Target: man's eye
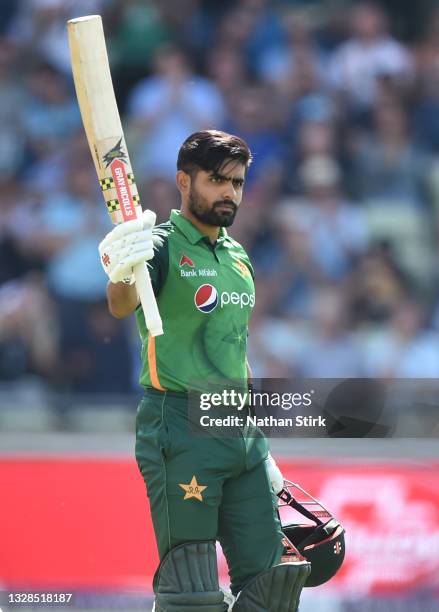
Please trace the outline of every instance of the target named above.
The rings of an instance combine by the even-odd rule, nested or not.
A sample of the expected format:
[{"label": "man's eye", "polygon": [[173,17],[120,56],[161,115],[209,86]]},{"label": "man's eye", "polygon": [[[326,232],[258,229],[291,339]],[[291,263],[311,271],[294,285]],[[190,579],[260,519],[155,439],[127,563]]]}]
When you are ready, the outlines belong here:
[{"label": "man's eye", "polygon": [[217,183],[221,183],[225,180],[220,177],[211,177],[211,181]]}]

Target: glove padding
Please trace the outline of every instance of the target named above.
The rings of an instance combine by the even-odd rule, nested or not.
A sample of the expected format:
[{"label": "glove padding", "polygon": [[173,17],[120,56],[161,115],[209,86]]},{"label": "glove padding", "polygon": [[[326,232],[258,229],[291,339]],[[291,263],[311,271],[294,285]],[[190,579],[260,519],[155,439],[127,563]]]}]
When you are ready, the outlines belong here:
[{"label": "glove padding", "polygon": [[122,223],[118,225],[110,232],[105,237],[99,245],[99,251],[101,260],[104,270],[109,277],[112,283],[117,283],[130,278],[132,275],[133,267],[140,263],[152,259],[154,255],[154,246],[152,230],[155,224],[156,218],[156,214],[150,210],[145,210],[139,218]]},{"label": "glove padding", "polygon": [[279,468],[270,453],[269,453],[265,462],[267,473],[273,489],[277,495],[284,487],[284,479],[282,474]]}]

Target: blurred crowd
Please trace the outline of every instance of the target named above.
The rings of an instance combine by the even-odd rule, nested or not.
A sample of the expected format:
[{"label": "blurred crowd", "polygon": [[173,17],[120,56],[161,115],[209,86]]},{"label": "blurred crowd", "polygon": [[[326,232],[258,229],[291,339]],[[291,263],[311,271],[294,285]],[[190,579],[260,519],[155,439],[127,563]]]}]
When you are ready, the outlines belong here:
[{"label": "blurred crowd", "polygon": [[132,321],[116,321],[106,312],[105,281],[96,246],[111,227],[101,196],[85,138],[72,83],[65,25],[67,18],[94,13],[102,14],[108,43],[114,83],[143,205],[156,211],[160,222],[180,203],[174,182],[176,153],[183,140],[196,129],[217,128],[235,133],[247,140],[254,155],[243,202],[231,234],[247,248],[256,268],[257,298],[249,339],[249,358],[257,377],[305,376],[310,377],[439,377],[439,3],[424,1],[425,18],[417,24],[395,13],[395,3],[329,1],[241,0],[2,0],[0,7],[0,383],[20,384],[31,378],[52,389],[82,392],[128,392],[136,388],[139,341]]}]

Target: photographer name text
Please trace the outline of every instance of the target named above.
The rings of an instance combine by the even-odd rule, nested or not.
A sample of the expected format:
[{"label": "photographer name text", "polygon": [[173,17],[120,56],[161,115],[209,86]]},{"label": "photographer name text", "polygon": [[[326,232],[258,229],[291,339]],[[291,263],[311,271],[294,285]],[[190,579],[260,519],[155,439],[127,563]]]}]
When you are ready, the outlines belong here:
[{"label": "photographer name text", "polygon": [[207,415],[200,416],[200,424],[204,427],[243,427],[247,426],[266,427],[326,427],[326,419],[320,416],[316,417],[297,415],[291,418],[276,417],[272,415],[261,417],[250,415],[243,417],[235,415],[228,415],[224,417],[211,417]]}]

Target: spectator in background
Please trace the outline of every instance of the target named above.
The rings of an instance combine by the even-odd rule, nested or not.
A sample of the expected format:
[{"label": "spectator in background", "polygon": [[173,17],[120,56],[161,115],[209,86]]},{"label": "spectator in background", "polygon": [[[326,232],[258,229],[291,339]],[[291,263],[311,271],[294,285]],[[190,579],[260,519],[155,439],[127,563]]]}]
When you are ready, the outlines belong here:
[{"label": "spectator in background", "polygon": [[439,154],[439,6],[435,6],[427,23],[427,31],[425,36],[420,42],[415,49],[416,73],[416,94],[414,111],[416,135],[422,147],[436,154]]},{"label": "spectator in background", "polygon": [[85,309],[81,308],[80,319],[77,318],[76,325],[71,325],[64,329],[60,339],[58,350],[62,356],[62,360],[58,361],[56,370],[58,387],[65,391],[90,394],[98,393],[105,394],[104,410],[108,407],[113,394],[131,393],[133,385],[132,374],[134,360],[131,354],[126,322],[117,321],[110,315],[106,303],[105,299],[90,302]]},{"label": "spectator in background", "polygon": [[390,35],[386,16],[379,4],[371,2],[362,2],[354,4],[350,12],[350,21],[351,37],[335,51],[330,63],[330,74],[335,88],[347,97],[349,105],[356,114],[361,114],[370,110],[376,102],[377,88],[377,78],[383,76],[390,77],[403,85],[409,83],[413,75],[412,59],[407,49]]},{"label": "spectator in background", "polygon": [[315,156],[320,157],[329,157],[337,160],[338,150],[338,144],[336,136],[336,125],[334,119],[329,119],[322,121],[315,121],[313,120],[293,123],[293,131],[290,136],[288,144],[288,153],[287,162],[284,167],[284,187],[286,191],[290,191],[297,194],[302,190],[302,180],[300,176],[299,169],[306,160]]},{"label": "spectator in background", "polygon": [[243,11],[247,12],[250,16],[251,22],[251,26],[243,49],[246,54],[248,64],[255,73],[262,57],[268,50],[284,42],[286,37],[285,29],[279,14],[269,0],[240,0],[239,4]]},{"label": "spectator in background", "polygon": [[274,316],[270,310],[272,299],[270,295],[270,284],[264,281],[261,291],[258,291],[258,297],[252,319],[248,342],[248,357],[252,364],[253,377],[257,379],[268,378],[289,378],[297,374],[294,369],[304,342],[306,342],[307,334],[302,321],[298,321],[292,317],[284,317]]},{"label": "spectator in background", "polygon": [[110,32],[109,45],[114,86],[120,110],[125,110],[126,96],[138,80],[144,78],[153,68],[153,59],[160,47],[171,42],[171,34],[160,13],[161,5],[137,0],[113,3],[108,19]]},{"label": "spectator in background", "polygon": [[66,154],[70,154],[75,148],[75,138],[80,129],[83,141],[82,124],[78,107],[65,77],[50,65],[37,59],[36,62],[25,72],[26,94],[26,101],[21,108],[21,124],[26,146],[26,164],[23,170],[23,181],[28,183],[35,197],[39,191],[43,194],[52,193],[63,188],[67,167]]},{"label": "spectator in background", "polygon": [[169,217],[170,210],[178,208],[180,204],[178,191],[175,182],[167,178],[159,176],[152,176],[143,183],[138,185],[143,209],[153,209],[157,216],[157,224],[165,222]]},{"label": "spectator in background", "polygon": [[[167,0],[163,2],[156,2],[156,8],[160,13],[161,20],[171,34],[173,41],[186,49],[191,56],[201,64],[204,56],[211,46],[217,23],[223,13],[229,9],[230,0],[224,0],[220,3],[201,0]],[[145,2],[139,2],[143,7]]]},{"label": "spectator in background", "polygon": [[22,129],[22,108],[26,101],[26,95],[25,88],[18,69],[18,48],[4,38],[0,38],[0,166],[0,176],[12,175],[23,166],[25,155],[25,142]]},{"label": "spectator in background", "polygon": [[44,270],[44,259],[29,250],[28,236],[34,231],[34,220],[38,212],[38,203],[27,193],[23,183],[15,179],[4,178],[0,183],[0,287],[5,283],[23,278],[30,272]]},{"label": "spectator in background", "polygon": [[[47,194],[43,200],[32,231],[28,234],[28,249],[45,258],[48,284],[54,296],[70,310],[83,303],[90,303],[105,297],[106,291],[106,281],[96,251],[96,244],[100,242],[98,237],[110,230],[111,226],[105,207],[101,201],[94,169],[87,159],[71,160],[64,190]],[[73,324],[74,318],[65,321],[66,325]]]},{"label": "spectator in background", "polygon": [[[270,233],[262,240],[256,240],[257,247],[252,254],[260,279],[263,307],[267,316],[275,316],[288,320],[288,324],[308,321],[311,315],[315,287],[328,282],[344,282],[357,259],[362,255],[368,245],[368,231],[363,214],[344,199],[340,186],[340,171],[333,158],[314,156],[307,160],[301,168],[304,191],[302,197],[284,199],[271,215]],[[257,309],[256,321],[262,318]],[[295,337],[293,344],[299,342]],[[266,325],[261,321],[262,328]]]},{"label": "spectator in background", "polygon": [[217,87],[209,81],[194,74],[184,53],[175,47],[166,47],[158,52],[155,60],[156,74],[140,82],[134,89],[129,97],[128,108],[131,124],[132,139],[136,141],[133,148],[133,156],[136,160],[136,170],[138,175],[148,176],[155,174],[171,178],[175,176],[175,152],[189,134],[206,127],[222,129],[225,111],[222,97]]},{"label": "spectator in background", "polygon": [[0,35],[2,35],[8,27],[11,20],[15,14],[17,10],[17,4],[16,0],[2,0],[0,7]]},{"label": "spectator in background", "polygon": [[428,87],[430,79],[436,75],[439,58],[439,6],[433,3],[432,8],[424,26],[425,30],[422,37],[414,49],[414,53],[416,80],[418,84],[421,88]]},{"label": "spectator in background", "polygon": [[369,334],[366,344],[367,364],[367,372],[369,376],[392,378],[439,378],[439,338],[438,334],[425,326],[425,315],[419,304],[412,300],[408,300],[398,303],[388,329],[380,329],[376,335]]},{"label": "spectator in background", "polygon": [[323,280],[312,255],[311,240],[308,226],[304,228],[296,219],[291,200],[277,206],[270,219],[267,234],[264,241],[258,241],[252,255],[262,285],[263,299],[267,315],[306,319],[309,313],[310,295],[313,286]]},{"label": "spectator in background", "polygon": [[325,56],[318,48],[314,39],[310,17],[303,11],[294,9],[284,15],[283,26],[286,32],[286,38],[278,41],[276,46],[270,46],[261,57],[258,67],[258,74],[259,78],[275,87],[284,95],[290,98],[294,97],[295,91],[294,83],[296,79],[296,73],[300,72],[302,78],[307,74],[312,81],[320,83],[325,81],[325,69],[326,65]]},{"label": "spectator in background", "polygon": [[235,49],[242,54],[249,69],[252,73],[257,74],[259,65],[262,57],[270,49],[282,45],[285,39],[285,32],[280,17],[269,0],[239,0],[229,12],[225,13],[219,23],[214,42],[217,44]]},{"label": "spectator in background", "polygon": [[25,0],[18,3],[18,10],[8,29],[8,37],[22,47],[26,59],[38,56],[58,70],[66,74],[70,74],[70,59],[67,38],[65,32],[65,23],[68,17],[66,3],[61,0]]},{"label": "spectator in background", "polygon": [[287,90],[282,97],[286,104],[287,126],[294,139],[298,128],[304,123],[323,123],[333,121],[336,116],[336,108],[328,90],[324,88],[319,76],[310,63],[310,58],[306,54],[298,56],[294,72],[289,79],[285,82]]},{"label": "spectator in background", "polygon": [[420,86],[419,92],[420,96],[418,101],[414,109],[415,127],[415,134],[419,143],[425,151],[438,155],[439,153],[439,54],[436,66],[436,70],[431,70],[428,78]]},{"label": "spectator in background", "polygon": [[351,273],[348,283],[349,290],[350,316],[355,325],[360,328],[364,326],[367,330],[373,324],[377,326],[385,324],[392,318],[399,304],[406,300],[412,289],[409,280],[396,261],[392,250],[388,244],[379,244],[370,247],[368,251],[357,261]]},{"label": "spectator in background", "polygon": [[[354,333],[349,329],[350,323],[345,293],[342,286],[334,285],[321,285],[315,284],[310,293],[308,312],[309,320],[298,320],[293,317],[264,318],[249,335],[250,349],[249,358],[253,359],[256,375],[260,377],[296,376],[307,378],[337,378],[360,377],[364,375],[364,359],[361,345]],[[270,343],[265,340],[270,337]]]},{"label": "spectator in background", "polygon": [[335,108],[329,91],[326,86],[327,80],[325,76],[325,62],[324,55],[319,52],[312,35],[310,21],[300,12],[291,12],[286,15],[285,25],[289,35],[288,44],[284,46],[279,46],[268,51],[262,59],[259,72],[261,79],[270,86],[271,95],[281,111],[281,122],[287,129],[285,133],[286,144],[296,146],[303,125],[331,123],[335,116]]},{"label": "spectator in background", "polygon": [[222,16],[218,24],[215,34],[214,45],[221,47],[227,47],[234,50],[242,56],[246,65],[250,69],[247,56],[244,52],[245,46],[254,25],[254,17],[251,12],[247,10],[239,3],[235,3],[233,7]]},{"label": "spectator in background", "polygon": [[229,101],[231,96],[242,88],[247,86],[249,79],[248,71],[242,55],[238,50],[226,45],[218,45],[210,48],[207,55],[206,68],[207,74],[210,79],[215,82],[225,100]]},{"label": "spectator in background", "polygon": [[66,33],[66,21],[70,18],[90,14],[101,14],[102,10],[105,5],[106,0],[21,0],[7,30],[7,36],[22,48],[24,60],[28,61],[36,56],[41,58],[66,76],[70,76],[71,72],[70,55]]},{"label": "spectator in background", "polygon": [[359,197],[364,201],[375,199],[385,200],[388,205],[394,204],[398,205],[402,203],[413,206],[425,206],[425,181],[428,168],[428,158],[416,145],[410,137],[409,119],[405,110],[395,99],[393,102],[385,102],[376,106],[373,118],[374,131],[364,133],[353,152],[353,166],[355,186]]},{"label": "spectator in background", "polygon": [[230,118],[225,129],[232,133],[238,133],[248,143],[253,155],[252,169],[247,179],[250,188],[253,181],[264,180],[264,176],[271,172],[276,172],[280,176],[283,157],[283,150],[276,108],[272,101],[270,89],[259,86],[249,86],[239,90],[232,95],[228,114]]},{"label": "spectator in background", "polygon": [[[309,339],[303,330],[313,326],[316,288],[329,282],[340,282],[340,292],[345,279],[356,261],[366,249],[368,242],[367,228],[363,214],[344,199],[340,187],[340,171],[333,158],[314,156],[308,159],[300,169],[305,192],[302,197],[284,199],[271,216],[271,231],[265,241],[257,240],[258,248],[253,254],[255,264],[258,271],[258,296],[262,293],[262,316],[259,303],[256,309],[255,325],[259,324],[262,331],[256,333],[251,345],[254,351],[263,351],[260,359],[255,355],[256,364],[263,370],[271,371],[278,359],[285,359],[289,369],[297,374],[298,351],[304,349]],[[261,337],[275,338],[273,354],[262,349]]]},{"label": "spectator in background", "polygon": [[374,114],[375,131],[364,134],[352,154],[352,170],[353,184],[356,194],[364,204],[372,236],[377,240],[388,240],[392,245],[398,262],[412,277],[416,285],[423,290],[427,290],[434,263],[432,257],[433,234],[431,230],[432,210],[431,203],[427,197],[427,179],[430,169],[430,159],[411,139],[407,114],[402,106],[396,102],[386,102],[376,107]]},{"label": "spectator in background", "polygon": [[306,378],[337,378],[362,377],[365,372],[361,347],[357,339],[349,329],[349,319],[345,296],[338,286],[317,288],[313,296],[311,308],[311,323],[307,340],[303,343],[296,367],[297,373]]},{"label": "spectator in background", "polygon": [[300,223],[309,227],[313,254],[316,263],[325,278],[335,280],[345,277],[356,258],[366,250],[368,239],[368,232],[365,218],[361,210],[347,201],[342,192],[341,185],[341,173],[339,167],[333,158],[321,156],[312,156],[305,161],[300,169],[301,178],[305,190],[304,198],[295,202],[293,215],[297,219],[301,219]]},{"label": "spectator in background", "polygon": [[242,242],[248,250],[252,251],[254,245],[263,250],[266,243],[266,231],[271,221],[273,210],[276,206],[281,188],[285,152],[281,129],[282,121],[278,107],[273,99],[271,90],[262,84],[247,84],[243,82],[239,88],[231,92],[228,100],[226,129],[231,133],[238,133],[248,143],[253,155],[253,160],[246,179],[246,204],[249,214],[237,217],[233,227],[233,237]]},{"label": "spectator in background", "polygon": [[38,63],[29,70],[27,77],[27,100],[22,110],[22,121],[26,138],[32,154],[32,149],[42,146],[55,151],[64,141],[81,127],[81,119],[77,103],[73,98],[67,84],[65,77],[47,63]]},{"label": "spectator in background", "polygon": [[34,275],[18,280],[12,280],[0,286],[0,381],[17,380],[24,376],[35,375],[51,380],[56,372],[58,361],[57,347],[58,333],[56,314],[53,303],[49,297],[42,276]]},{"label": "spectator in background", "polygon": [[310,156],[299,169],[304,189],[304,195],[284,203],[283,216],[285,223],[294,228],[300,228],[307,238],[311,258],[322,279],[335,280],[344,278],[352,267],[354,261],[367,247],[368,234],[366,222],[362,211],[348,203],[342,193],[340,184],[341,178],[340,170],[337,164],[332,158],[323,156]]}]

